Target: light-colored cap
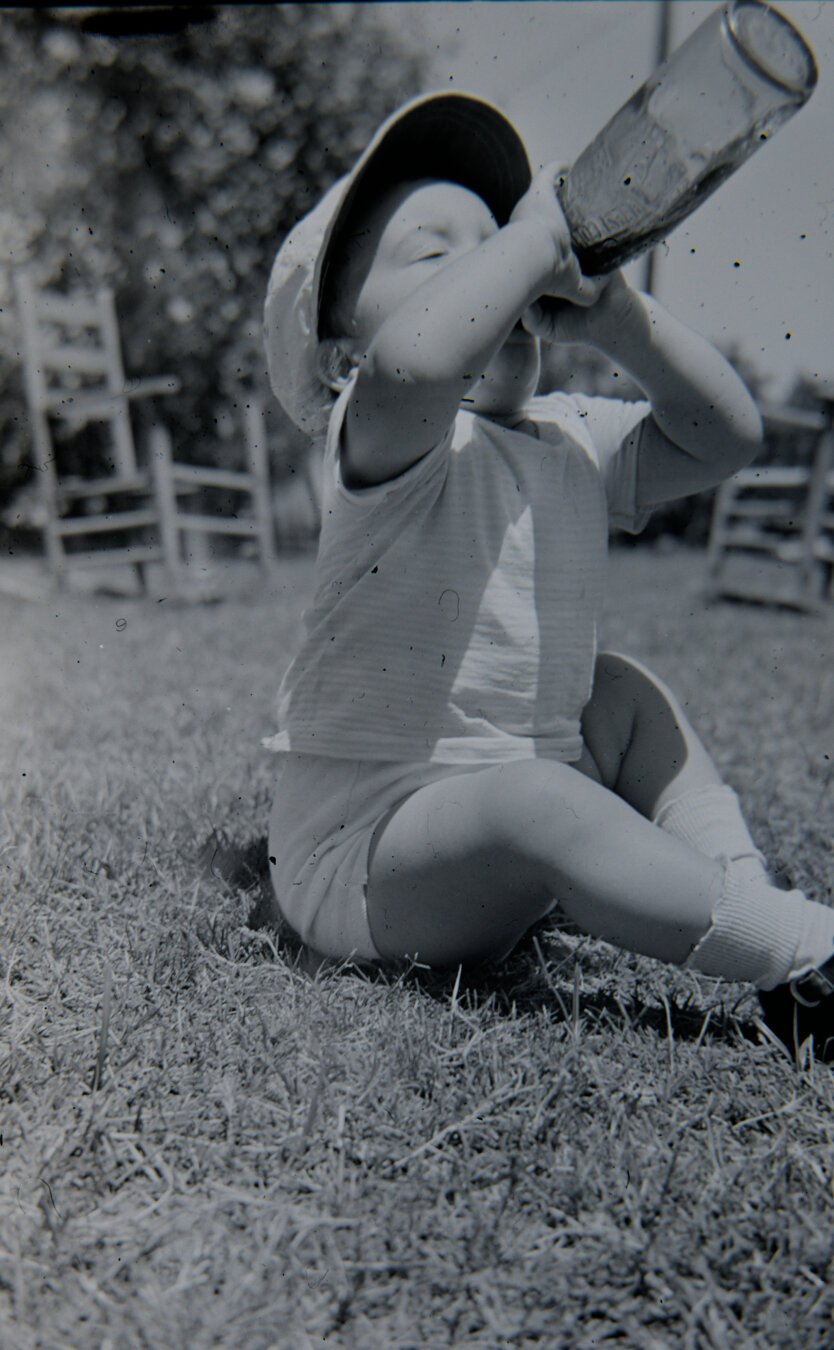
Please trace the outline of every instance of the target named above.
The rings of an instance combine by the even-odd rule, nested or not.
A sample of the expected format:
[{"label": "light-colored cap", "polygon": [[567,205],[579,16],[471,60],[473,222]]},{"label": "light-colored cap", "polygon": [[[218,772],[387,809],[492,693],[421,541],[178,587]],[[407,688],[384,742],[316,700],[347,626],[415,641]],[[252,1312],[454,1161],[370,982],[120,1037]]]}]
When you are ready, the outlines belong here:
[{"label": "light-colored cap", "polygon": [[462,184],[483,198],[501,226],[506,223],[514,207],[531,182],[531,171],[523,142],[506,116],[490,103],[473,95],[447,92],[422,96],[407,103],[382,125],[352,171],[333,186],[315,208],[294,227],[278,251],[269,280],[264,317],[264,337],[269,378],[274,394],[295,425],[312,437],[324,433],[335,396],[318,378],[316,357],[319,340],[319,320],[331,265],[357,204],[400,182],[432,177]]}]

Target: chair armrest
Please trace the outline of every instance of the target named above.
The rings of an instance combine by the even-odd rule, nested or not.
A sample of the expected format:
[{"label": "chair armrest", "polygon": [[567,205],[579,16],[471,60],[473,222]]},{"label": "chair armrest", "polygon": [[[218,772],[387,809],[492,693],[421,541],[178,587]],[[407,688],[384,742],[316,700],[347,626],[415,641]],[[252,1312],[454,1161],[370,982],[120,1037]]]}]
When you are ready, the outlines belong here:
[{"label": "chair armrest", "polygon": [[96,496],[132,493],[147,493],[151,490],[147,474],[136,473],[127,475],[112,475],[95,478],[70,477],[60,480],[58,487],[59,498],[68,500]]},{"label": "chair armrest", "polygon": [[100,412],[105,413],[120,401],[175,394],[181,389],[181,382],[175,376],[161,376],[128,382],[120,390],[70,393],[56,393],[44,399],[42,406],[44,412],[57,416],[91,415]]}]

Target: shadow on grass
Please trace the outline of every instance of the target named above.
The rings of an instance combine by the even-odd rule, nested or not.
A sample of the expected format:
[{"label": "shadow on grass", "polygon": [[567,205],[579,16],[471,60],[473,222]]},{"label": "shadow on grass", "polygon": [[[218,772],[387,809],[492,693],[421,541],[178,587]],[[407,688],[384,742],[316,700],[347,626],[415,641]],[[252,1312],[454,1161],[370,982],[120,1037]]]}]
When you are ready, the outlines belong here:
[{"label": "shadow on grass", "polygon": [[565,942],[562,933],[579,934],[567,923],[556,928],[552,916],[530,930],[508,959],[497,965],[487,965],[465,971],[433,971],[411,965],[397,977],[443,1003],[453,999],[465,1010],[475,1011],[491,1005],[500,1016],[547,1011],[556,1022],[588,1031],[602,1031],[616,1036],[644,1028],[664,1040],[670,1037],[679,1042],[738,1044],[740,1038],[757,1044],[761,1036],[753,1022],[736,1014],[740,1003],[748,1001],[728,991],[723,999],[713,999],[707,1006],[689,996],[681,1004],[670,994],[651,1002],[637,980],[624,978],[609,959]]},{"label": "shadow on grass", "polygon": [[[313,980],[329,976],[354,978],[394,987],[414,988],[437,1002],[457,1004],[462,1010],[474,1013],[492,1008],[499,1015],[548,1011],[556,1021],[619,1034],[644,1028],[663,1039],[670,1037],[682,1042],[759,1043],[760,1037],[756,1025],[735,1015],[741,1000],[729,994],[706,1007],[688,997],[682,1004],[669,997],[652,1004],[611,969],[605,969],[595,988],[580,987],[579,972],[588,972],[581,952],[562,939],[562,932],[577,937],[580,931],[565,921],[556,930],[551,916],[533,927],[505,962],[457,970],[434,970],[414,962],[384,965],[324,957],[310,949],[283,920],[274,900],[266,839],[262,836],[237,845],[214,833],[199,854],[204,875],[243,893],[250,903],[245,927],[268,938],[263,959],[277,959]],[[227,927],[220,925],[205,935],[208,942],[230,956]]]}]

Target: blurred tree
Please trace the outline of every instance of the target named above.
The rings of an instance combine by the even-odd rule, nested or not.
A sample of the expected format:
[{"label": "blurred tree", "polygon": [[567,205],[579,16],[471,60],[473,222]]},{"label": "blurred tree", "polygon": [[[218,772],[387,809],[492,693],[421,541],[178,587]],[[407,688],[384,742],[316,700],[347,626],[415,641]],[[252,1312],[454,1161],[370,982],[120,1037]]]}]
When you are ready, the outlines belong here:
[{"label": "blurred tree", "polygon": [[[181,457],[223,460],[241,431],[234,409],[249,388],[267,392],[261,340],[262,303],[272,258],[284,233],[354,161],[380,121],[420,85],[420,58],[400,34],[394,35],[371,4],[219,5],[202,22],[170,34],[109,37],[86,31],[90,9],[10,9],[0,12],[0,126],[0,414],[5,428],[0,443],[0,500],[22,480],[27,449],[12,281],[14,267],[27,265],[41,284],[90,286],[104,282],[115,288],[127,369],[133,375],[175,372],[184,391],[164,407]],[[289,459],[302,447],[273,403],[269,420]]]}]

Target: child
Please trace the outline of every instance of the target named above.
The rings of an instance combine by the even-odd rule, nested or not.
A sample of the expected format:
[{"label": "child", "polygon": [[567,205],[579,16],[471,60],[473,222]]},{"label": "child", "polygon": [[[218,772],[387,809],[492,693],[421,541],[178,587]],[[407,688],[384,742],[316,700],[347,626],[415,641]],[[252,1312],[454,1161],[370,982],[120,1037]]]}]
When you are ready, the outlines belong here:
[{"label": "child", "polygon": [[[414,100],[384,125],[354,169],[291,234],[277,255],[266,304],[265,335],[273,391],[299,427],[326,438],[323,517],[314,601],[306,617],[306,641],[281,685],[279,734],[266,744],[282,753],[270,827],[270,862],[279,911],[308,944],[322,955],[384,961],[413,958],[433,966],[500,960],[554,904],[585,932],[636,952],[758,987],[767,1021],[789,1046],[814,1033],[818,1054],[834,1031],[834,910],[772,886],[738,807],[671,693],[640,664],[595,648],[609,520],[636,533],[660,502],[708,488],[752,460],[760,445],[760,420],[750,394],[718,351],[616,275],[596,280],[581,275],[558,201],[554,165],[532,178],[519,136],[496,108],[457,92]],[[640,405],[564,394],[536,397],[540,342],[589,342],[616,359],[646,393]]]}]

